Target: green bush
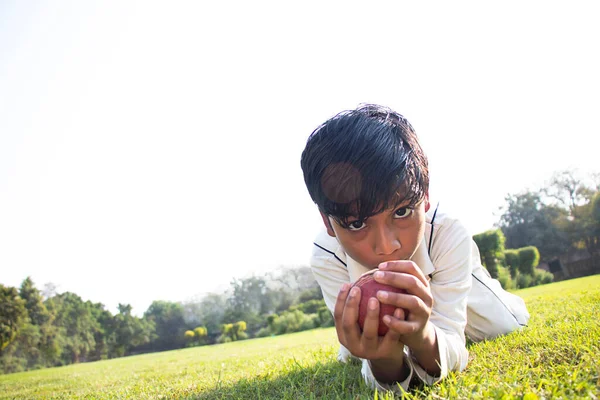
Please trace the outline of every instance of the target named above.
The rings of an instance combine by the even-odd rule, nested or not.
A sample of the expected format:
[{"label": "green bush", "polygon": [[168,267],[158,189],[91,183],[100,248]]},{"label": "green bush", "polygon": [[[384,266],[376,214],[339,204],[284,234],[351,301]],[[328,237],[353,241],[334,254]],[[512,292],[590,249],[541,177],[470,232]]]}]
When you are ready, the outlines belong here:
[{"label": "green bush", "polygon": [[534,246],[529,246],[518,249],[519,259],[519,271],[523,274],[533,276],[535,268],[539,263],[540,255],[538,249]]},{"label": "green bush", "polygon": [[520,273],[517,278],[517,288],[522,289],[522,288],[526,288],[531,286],[533,281],[533,277],[531,275],[525,274]]},{"label": "green bush", "polygon": [[315,299],[304,302],[305,303],[300,303],[294,306],[290,307],[290,311],[296,310],[296,309],[301,311],[306,314],[312,314],[317,313],[319,308],[325,306],[325,302],[323,299],[315,300],[313,300]]},{"label": "green bush", "polygon": [[473,239],[476,243],[479,249],[482,259],[482,263],[488,271],[493,279],[498,277],[498,260],[501,260],[504,256],[504,247],[505,239],[504,235],[500,229],[487,231],[473,236]]},{"label": "green bush", "polygon": [[276,314],[272,314],[267,317],[267,322],[270,327],[278,317],[278,315]]},{"label": "green bush", "polygon": [[515,284],[514,283],[511,277],[511,275],[509,269],[504,267],[499,266],[498,269],[498,275],[497,279],[500,283],[502,287],[506,290],[514,289]]},{"label": "green bush", "polygon": [[271,329],[268,327],[263,327],[257,332],[255,336],[258,337],[267,337],[272,335]]},{"label": "green bush", "polygon": [[309,315],[305,314],[299,310],[295,310],[293,311],[288,311],[284,312],[277,318],[273,321],[272,332],[277,335],[282,334],[296,332],[303,330],[315,328],[315,321],[319,318],[317,314],[313,314]]},{"label": "green bush", "polygon": [[232,342],[232,339],[230,337],[223,334],[217,338],[217,343],[227,343]]},{"label": "green bush", "polygon": [[307,317],[302,320],[299,330],[301,331],[313,329],[319,327],[319,318],[318,314],[308,314]]},{"label": "green bush", "polygon": [[514,278],[516,275],[519,269],[519,254],[518,250],[514,249],[508,249],[504,251],[505,261],[506,266],[509,268],[511,276]]},{"label": "green bush", "polygon": [[329,327],[334,326],[334,321],[333,316],[327,307],[328,306],[322,306],[318,311],[320,326],[323,327]]},{"label": "green bush", "polygon": [[554,277],[553,274],[547,271],[540,269],[536,268],[534,272],[532,286],[535,286],[550,283],[552,282]]}]

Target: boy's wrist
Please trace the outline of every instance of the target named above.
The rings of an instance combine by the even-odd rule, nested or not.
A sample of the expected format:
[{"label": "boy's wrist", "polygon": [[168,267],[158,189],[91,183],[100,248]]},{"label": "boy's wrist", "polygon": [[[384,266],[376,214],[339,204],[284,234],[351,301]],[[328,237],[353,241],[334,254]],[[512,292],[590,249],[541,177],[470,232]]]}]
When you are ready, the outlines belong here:
[{"label": "boy's wrist", "polygon": [[368,360],[371,367],[371,371],[378,382],[386,384],[393,384],[398,382],[402,382],[407,379],[411,372],[410,367],[406,361],[404,355],[399,358],[394,358],[396,359],[388,358],[384,359]]},{"label": "boy's wrist", "polygon": [[412,356],[427,373],[434,376],[440,374],[440,357],[436,332],[434,326],[429,321],[423,331],[423,336],[416,346],[408,346],[411,352]]},{"label": "boy's wrist", "polygon": [[408,364],[405,360],[404,345],[400,343],[395,354],[390,354],[390,357],[368,360],[374,377],[380,382],[390,384],[397,382],[401,382],[407,379],[410,373],[410,368]]},{"label": "boy's wrist", "polygon": [[429,320],[419,335],[415,335],[412,339],[414,340],[406,340],[406,344],[413,353],[417,353],[431,350],[434,346],[437,347],[437,342],[436,337],[435,328]]}]

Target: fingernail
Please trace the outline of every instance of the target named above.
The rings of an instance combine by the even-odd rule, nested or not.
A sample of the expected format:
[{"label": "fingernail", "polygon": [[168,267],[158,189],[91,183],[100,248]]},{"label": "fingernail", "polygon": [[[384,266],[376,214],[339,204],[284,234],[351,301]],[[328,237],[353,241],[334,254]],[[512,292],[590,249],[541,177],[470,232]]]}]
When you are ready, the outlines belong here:
[{"label": "fingernail", "polygon": [[386,269],[388,265],[387,262],[383,262],[385,263],[381,263],[379,266],[379,269]]},{"label": "fingernail", "polygon": [[387,299],[389,295],[388,292],[384,291],[379,291],[378,293],[378,297],[382,299],[383,300]]},{"label": "fingernail", "polygon": [[401,313],[400,309],[396,309],[394,312],[394,317],[398,319],[401,319]]},{"label": "fingernail", "polygon": [[374,310],[377,308],[377,300],[373,298],[370,298],[368,304],[369,309]]},{"label": "fingernail", "polygon": [[391,321],[391,317],[389,315],[385,315],[383,318],[383,322],[387,324],[389,324]]},{"label": "fingernail", "polygon": [[382,279],[385,275],[383,272],[379,271],[374,273],[374,278]]},{"label": "fingernail", "polygon": [[350,284],[347,283],[343,285],[342,286],[340,290],[340,292],[345,292],[349,289],[350,285]]},{"label": "fingernail", "polygon": [[350,291],[350,296],[352,297],[356,297],[358,295],[358,291],[359,289],[355,287],[353,287]]}]

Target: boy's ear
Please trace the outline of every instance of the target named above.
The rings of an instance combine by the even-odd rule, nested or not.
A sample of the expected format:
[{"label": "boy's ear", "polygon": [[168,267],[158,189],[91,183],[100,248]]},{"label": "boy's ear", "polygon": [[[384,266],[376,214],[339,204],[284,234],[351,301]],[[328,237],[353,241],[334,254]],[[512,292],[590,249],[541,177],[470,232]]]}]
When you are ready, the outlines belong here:
[{"label": "boy's ear", "polygon": [[425,212],[428,212],[430,208],[430,205],[428,191],[425,195],[425,209],[424,207]]},{"label": "boy's ear", "polygon": [[320,212],[323,222],[327,230],[327,234],[328,232],[329,236],[334,237],[336,236],[334,231],[330,219],[329,221],[329,217],[322,212]]}]

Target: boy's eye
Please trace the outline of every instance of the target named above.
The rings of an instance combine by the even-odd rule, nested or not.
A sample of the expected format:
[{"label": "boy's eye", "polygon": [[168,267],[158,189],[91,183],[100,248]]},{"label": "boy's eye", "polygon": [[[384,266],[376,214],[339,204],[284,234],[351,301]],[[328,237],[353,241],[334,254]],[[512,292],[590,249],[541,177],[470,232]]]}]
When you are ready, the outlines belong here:
[{"label": "boy's eye", "polygon": [[348,229],[352,231],[357,231],[361,230],[366,226],[364,222],[362,221],[356,220],[358,221],[354,221],[348,224]]},{"label": "boy's eye", "polygon": [[409,216],[410,216],[413,210],[413,209],[406,207],[401,207],[395,211],[395,218],[399,218],[399,219],[408,217]]}]

